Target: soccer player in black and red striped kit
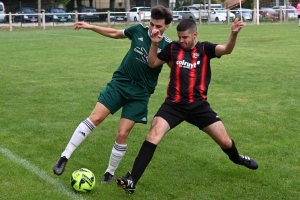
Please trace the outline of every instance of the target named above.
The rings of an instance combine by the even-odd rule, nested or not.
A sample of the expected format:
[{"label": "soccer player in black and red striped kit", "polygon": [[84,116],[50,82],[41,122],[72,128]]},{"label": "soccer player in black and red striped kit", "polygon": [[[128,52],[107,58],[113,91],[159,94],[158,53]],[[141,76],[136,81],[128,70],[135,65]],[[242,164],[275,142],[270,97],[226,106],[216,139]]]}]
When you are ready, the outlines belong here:
[{"label": "soccer player in black and red striped kit", "polygon": [[129,195],[135,191],[135,187],[151,160],[157,146],[167,132],[175,127],[182,122],[185,121],[197,127],[211,137],[229,157],[232,162],[254,170],[258,168],[256,161],[249,157],[245,156],[239,154],[234,142],[229,136],[220,118],[212,109],[207,101],[207,91],[211,79],[210,60],[213,58],[232,53],[236,42],[237,36],[243,25],[243,22],[236,19],[232,24],[230,37],[225,45],[213,44],[209,42],[200,42],[196,39],[198,35],[196,23],[190,19],[185,19],[180,21],[177,27],[177,32],[179,40],[168,44],[158,55],[158,44],[162,37],[157,29],[152,30],[151,38],[152,42],[148,58],[148,63],[149,67],[154,68],[168,62],[171,70],[169,84],[167,90],[167,97],[156,114],[152,123],[152,127],[145,140],[134,163],[131,173],[117,179],[117,185],[122,187]]}]

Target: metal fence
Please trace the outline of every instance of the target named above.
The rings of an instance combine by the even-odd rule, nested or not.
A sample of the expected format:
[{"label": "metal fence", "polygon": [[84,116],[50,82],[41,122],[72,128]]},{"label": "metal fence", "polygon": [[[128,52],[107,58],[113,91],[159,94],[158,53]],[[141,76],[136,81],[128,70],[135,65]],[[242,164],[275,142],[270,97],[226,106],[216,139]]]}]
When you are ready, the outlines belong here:
[{"label": "metal fence", "polygon": [[[89,23],[99,24],[105,26],[109,26],[118,24],[120,25],[122,24],[128,26],[132,24],[143,23],[148,23],[149,20],[143,20],[141,14],[136,21],[130,21],[130,13],[126,12],[109,12],[111,11],[103,12],[95,12],[91,15],[97,15],[97,18],[92,19],[89,17],[92,13],[79,13],[76,11],[71,13],[43,13],[45,12],[32,14],[13,13],[5,14],[6,19],[7,19],[4,23],[0,23],[0,27],[9,27],[10,31],[12,31],[14,27],[40,27],[45,30],[47,27],[56,26],[73,26],[74,23],[78,21],[85,21]],[[58,17],[54,17],[60,15],[65,15],[62,18]],[[26,20],[23,20],[25,16]],[[50,18],[52,20],[46,20]]]},{"label": "metal fence", "polygon": [[[100,17],[95,20],[91,20],[83,18],[79,18],[80,15],[89,15],[89,13],[79,13],[76,11],[71,13],[64,13],[68,17],[64,20],[59,21],[53,19],[56,14],[50,13],[43,13],[29,14],[13,13],[5,14],[7,20],[3,23],[0,23],[0,27],[9,27],[10,31],[12,31],[14,27],[31,27],[33,26],[40,27],[45,30],[47,27],[60,26],[73,26],[74,22],[80,21],[84,21],[110,27],[112,25],[122,24],[126,26],[129,26],[133,24],[140,23],[148,24],[148,20],[143,20],[140,14],[137,21],[130,21],[130,15],[133,13],[127,12],[98,12],[92,13]],[[288,14],[289,9],[280,9],[276,10],[277,16],[264,15],[260,9],[258,13],[254,10],[250,10],[250,17],[244,17],[245,14],[246,13],[238,9],[236,10],[227,10],[226,20],[218,20],[212,18],[212,13],[204,10],[199,10],[198,16],[196,18],[196,22],[199,24],[231,24],[236,17],[241,18],[240,16],[243,16],[243,21],[249,24],[272,23],[282,23],[297,22],[297,14],[292,16]],[[30,18],[30,16],[36,16],[30,21],[26,22],[15,20],[18,18],[25,17]],[[204,20],[202,19],[203,13],[201,12],[207,12],[208,18]],[[178,14],[182,14],[183,17],[186,12],[172,11]],[[119,14],[123,14],[124,18],[114,18]],[[53,20],[47,21],[48,16],[51,16]],[[234,13],[235,18],[230,17],[230,13]]]}]

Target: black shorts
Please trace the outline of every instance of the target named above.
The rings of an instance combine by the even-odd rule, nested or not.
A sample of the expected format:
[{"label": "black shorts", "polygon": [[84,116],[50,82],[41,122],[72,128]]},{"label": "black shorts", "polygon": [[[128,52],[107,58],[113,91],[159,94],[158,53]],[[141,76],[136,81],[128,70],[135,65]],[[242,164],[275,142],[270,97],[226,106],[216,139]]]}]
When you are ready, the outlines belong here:
[{"label": "black shorts", "polygon": [[298,15],[298,19],[300,19],[300,15]]},{"label": "black shorts", "polygon": [[206,127],[216,122],[221,120],[217,114],[212,109],[207,101],[199,101],[189,104],[180,104],[174,103],[168,100],[166,100],[161,106],[155,116],[159,116],[166,120],[168,123],[171,129],[175,127],[183,121],[187,121],[187,122],[196,126],[201,130]]}]

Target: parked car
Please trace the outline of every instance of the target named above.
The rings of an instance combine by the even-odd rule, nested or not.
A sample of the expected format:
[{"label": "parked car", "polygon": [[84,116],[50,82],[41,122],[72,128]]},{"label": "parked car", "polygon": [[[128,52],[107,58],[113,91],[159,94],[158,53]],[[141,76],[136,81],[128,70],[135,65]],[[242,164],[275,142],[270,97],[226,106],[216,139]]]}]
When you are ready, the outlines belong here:
[{"label": "parked car", "polygon": [[113,9],[115,10],[111,10],[110,13],[110,20],[113,21],[126,21],[127,19],[127,13],[126,15],[125,10],[117,9]]},{"label": "parked car", "polygon": [[[208,4],[192,4],[192,6],[197,7],[201,9],[208,9],[209,4],[208,6]],[[222,4],[210,4],[210,9],[211,8],[224,9],[224,8]]]},{"label": "parked car", "polygon": [[97,12],[100,12],[99,16],[99,20],[102,21],[107,21],[107,20],[108,13],[106,12],[110,11],[110,20],[113,21],[126,21],[127,19],[127,14],[126,14],[124,9],[116,9],[118,8],[114,9],[105,8],[103,9],[97,9]]},{"label": "parked car", "polygon": [[261,8],[259,11],[260,16],[263,18],[269,19],[273,21],[276,20],[280,19],[279,18],[279,13],[272,8]]},{"label": "parked car", "polygon": [[[175,10],[179,11],[179,14],[181,14],[183,19],[191,18],[192,19],[196,21],[197,20],[199,20],[199,9],[198,7],[190,6],[182,6]],[[203,20],[207,20],[208,18],[208,14],[206,10],[200,10],[202,11],[201,14],[201,19]]]},{"label": "parked car", "polygon": [[173,18],[173,22],[180,22],[178,21],[182,20],[182,15],[181,14],[177,12],[172,10],[171,8],[167,8],[168,10],[172,12]]},{"label": "parked car", "polygon": [[13,21],[16,22],[37,22],[38,20],[38,14],[35,10],[34,8],[24,7],[21,8],[16,10],[16,12],[13,18]]},{"label": "parked car", "polygon": [[274,6],[273,8],[274,10],[279,12],[280,14],[280,9],[282,10],[282,14],[283,20],[286,16],[286,10],[288,14],[288,18],[296,18],[298,17],[298,13],[295,7],[293,6],[287,6],[289,7],[283,6]]},{"label": "parked car", "polygon": [[[223,9],[211,8],[210,18],[211,22],[227,21],[227,15],[228,11],[225,9]],[[229,12],[229,18],[230,22],[231,20],[232,22],[235,17],[235,15],[233,13]]]},{"label": "parked car", "polygon": [[100,9],[95,10],[100,13],[99,16],[99,20],[102,21],[106,21],[107,19],[107,11],[110,9],[106,8],[102,9],[104,8]]},{"label": "parked car", "polygon": [[130,12],[130,21],[134,21],[135,22],[139,20],[139,13],[141,17],[141,20],[150,20],[151,14],[151,7],[132,7],[129,12]]},{"label": "parked car", "polygon": [[6,22],[6,12],[5,7],[3,3],[4,2],[0,2],[0,22]]},{"label": "parked car", "polygon": [[237,18],[241,19],[241,14],[242,16],[242,20],[245,21],[251,21],[252,19],[252,14],[254,12],[250,9],[242,8],[243,9],[236,8],[230,11],[235,15],[235,18]]},{"label": "parked car", "polygon": [[95,8],[91,7],[80,7],[78,8],[77,9],[77,10],[73,11],[75,13],[77,11],[78,13],[78,20],[81,21],[99,21],[99,14],[97,14],[97,10]]},{"label": "parked car", "polygon": [[182,15],[178,13],[173,11],[172,13],[173,15],[173,22],[178,22],[183,19]]},{"label": "parked car", "polygon": [[71,21],[71,15],[66,13],[66,11],[64,9],[60,8],[49,8],[45,10],[45,18],[46,22],[67,22]]}]

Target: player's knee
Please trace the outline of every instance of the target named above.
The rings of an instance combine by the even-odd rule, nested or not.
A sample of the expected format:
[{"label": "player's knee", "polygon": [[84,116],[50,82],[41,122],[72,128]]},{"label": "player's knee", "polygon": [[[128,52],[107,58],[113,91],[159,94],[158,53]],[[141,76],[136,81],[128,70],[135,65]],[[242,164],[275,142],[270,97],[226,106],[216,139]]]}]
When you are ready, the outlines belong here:
[{"label": "player's knee", "polygon": [[232,140],[229,138],[225,138],[227,139],[223,139],[220,144],[221,148],[228,149],[232,147]]},{"label": "player's knee", "polygon": [[154,126],[148,134],[146,138],[146,140],[154,144],[158,145],[162,139],[165,133],[161,131],[158,131]]},{"label": "player's knee", "polygon": [[103,119],[99,117],[101,116],[94,115],[90,115],[89,118],[93,123],[96,127],[97,126],[103,121]]},{"label": "player's knee", "polygon": [[122,144],[126,144],[127,139],[129,134],[129,132],[127,131],[118,130],[118,132],[116,138],[117,143]]},{"label": "player's knee", "polygon": [[147,137],[146,135],[146,139],[149,143],[150,142],[154,144],[157,144],[157,140],[155,136],[156,135],[152,133],[148,133]]}]

